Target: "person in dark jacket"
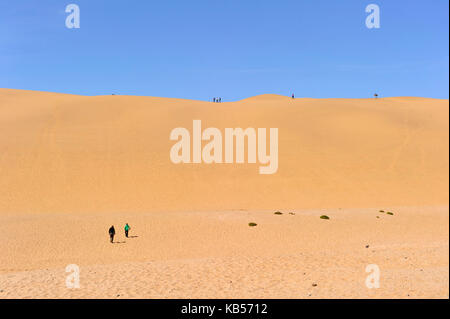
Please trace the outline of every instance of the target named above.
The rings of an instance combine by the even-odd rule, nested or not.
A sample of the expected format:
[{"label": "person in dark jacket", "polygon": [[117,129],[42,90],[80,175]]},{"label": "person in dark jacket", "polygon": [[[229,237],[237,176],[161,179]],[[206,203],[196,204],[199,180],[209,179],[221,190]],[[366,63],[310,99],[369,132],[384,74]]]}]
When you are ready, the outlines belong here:
[{"label": "person in dark jacket", "polygon": [[113,243],[113,241],[115,234],[115,230],[114,226],[111,226],[109,230],[110,242]]}]

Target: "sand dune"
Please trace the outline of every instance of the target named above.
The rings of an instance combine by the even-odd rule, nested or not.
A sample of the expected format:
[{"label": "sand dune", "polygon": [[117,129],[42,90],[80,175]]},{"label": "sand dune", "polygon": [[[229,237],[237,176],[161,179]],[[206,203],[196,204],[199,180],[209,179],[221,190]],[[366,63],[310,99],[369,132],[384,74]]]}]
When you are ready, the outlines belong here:
[{"label": "sand dune", "polygon": [[[353,99],[295,99],[273,95],[263,95],[238,102],[215,104],[204,102],[150,97],[106,96],[89,97],[2,89],[0,93],[0,212],[60,213],[67,212],[87,212],[184,210],[275,209],[353,207],[442,205],[448,203],[449,163],[448,100],[415,98]],[[258,175],[257,164],[228,165],[224,164],[194,164],[174,165],[168,157],[173,143],[168,137],[174,127],[192,128],[192,119],[201,119],[203,127],[279,128],[279,170],[274,175]]]},{"label": "sand dune", "polygon": [[[0,89],[0,222],[5,236],[0,242],[0,298],[119,297],[168,298],[172,297],[299,298],[379,297],[394,298],[448,298],[449,276],[448,268],[449,125],[449,100],[406,97],[367,99],[295,99],[274,95],[263,95],[236,102],[215,104],[207,102],[164,98],[121,96],[83,96],[5,89]],[[201,119],[203,127],[279,128],[279,171],[272,175],[258,175],[258,164],[172,164],[168,154],[174,142],[169,140],[171,129],[178,127],[191,128],[194,119]],[[65,287],[65,266],[73,263],[81,266],[81,288],[73,291]],[[374,263],[380,266],[382,277],[381,289],[367,289],[365,266]],[[107,228],[115,224],[119,233],[114,244],[108,243]],[[135,238],[124,239],[122,228],[125,222],[130,223]],[[379,213],[380,209],[393,211],[394,215]],[[322,214],[330,215],[330,220],[319,219]],[[274,210],[281,210],[284,215],[273,215]],[[248,227],[249,222],[257,223],[257,227]]]}]

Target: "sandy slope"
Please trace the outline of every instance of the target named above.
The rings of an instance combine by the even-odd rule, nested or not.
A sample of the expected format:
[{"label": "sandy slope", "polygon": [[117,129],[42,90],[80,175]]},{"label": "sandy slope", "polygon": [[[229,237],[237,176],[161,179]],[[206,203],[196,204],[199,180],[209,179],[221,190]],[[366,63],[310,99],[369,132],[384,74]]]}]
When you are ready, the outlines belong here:
[{"label": "sandy slope", "polygon": [[[0,243],[0,297],[252,297],[448,297],[448,217],[449,145],[448,100],[403,97],[376,99],[293,99],[272,95],[259,96],[238,102],[216,104],[175,99],[120,96],[88,97],[40,92],[0,89],[0,220],[5,236]],[[258,164],[172,164],[168,153],[174,142],[169,141],[170,131],[177,126],[192,129],[192,119],[201,119],[204,127],[279,127],[279,171],[273,175],[258,175]],[[83,268],[82,289],[73,292],[64,287],[64,267],[71,262]],[[366,264],[377,263],[385,277],[381,289],[369,290],[364,285]],[[125,243],[110,245],[105,237],[108,227],[114,223],[119,230],[128,221],[138,237],[124,240],[122,233],[117,240]],[[378,213],[379,209],[396,211],[394,216]],[[328,222],[317,218],[324,213],[333,217]],[[283,216],[272,215],[274,210],[285,211]],[[252,220],[259,224],[254,229],[247,226]]]},{"label": "sandy slope", "polygon": [[[335,298],[347,297],[358,298],[374,297],[391,298],[448,298],[449,282],[448,207],[408,208],[393,208],[394,216],[379,213],[377,209],[356,209],[297,211],[293,214],[275,215],[271,212],[232,211],[228,212],[185,212],[109,214],[15,216],[1,219],[4,237],[0,245],[2,253],[0,280],[0,298],[43,298],[70,297],[128,298]],[[121,226],[126,219],[133,227],[131,235],[138,237],[126,239],[121,230],[114,244],[110,244],[106,235],[107,221]],[[65,267],[74,263],[80,266],[80,289],[67,289],[65,285],[66,276]],[[365,284],[368,264],[376,264],[380,269],[380,289],[368,289]],[[332,219],[324,221],[318,217],[325,213]],[[257,223],[257,227],[248,227],[249,222]]]},{"label": "sandy slope", "polygon": [[[448,203],[448,101],[418,98],[295,100],[279,96],[261,96],[234,103],[215,104],[204,102],[157,98],[118,96],[89,97],[10,90],[1,90],[0,95],[0,212],[90,212],[177,210],[277,209],[333,207],[373,207],[379,205],[436,205]],[[169,160],[169,151],[174,143],[168,137],[174,127],[192,128],[192,119],[201,119],[204,127],[211,126],[221,129],[227,127],[279,127],[279,171],[273,175],[258,175],[258,165],[193,164],[175,165]]]}]

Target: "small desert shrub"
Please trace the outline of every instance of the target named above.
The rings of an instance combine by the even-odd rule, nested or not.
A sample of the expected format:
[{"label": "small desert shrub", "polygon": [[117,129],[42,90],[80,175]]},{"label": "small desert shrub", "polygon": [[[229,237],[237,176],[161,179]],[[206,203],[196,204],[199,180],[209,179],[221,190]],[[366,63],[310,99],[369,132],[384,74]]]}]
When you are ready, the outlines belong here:
[{"label": "small desert shrub", "polygon": [[251,227],[257,226],[257,224],[253,222],[249,222],[251,223],[247,224]]},{"label": "small desert shrub", "polygon": [[386,214],[391,215],[395,215],[391,212],[387,212]]},{"label": "small desert shrub", "polygon": [[382,213],[386,212],[383,210],[378,211],[381,213]]},{"label": "small desert shrub", "polygon": [[330,219],[327,215],[323,215],[319,217],[321,218],[319,219],[326,219],[326,220]]},{"label": "small desert shrub", "polygon": [[289,212],[289,215],[295,215],[295,213],[291,212]]},{"label": "small desert shrub", "polygon": [[273,214],[277,215],[282,215],[283,213],[278,211]]}]

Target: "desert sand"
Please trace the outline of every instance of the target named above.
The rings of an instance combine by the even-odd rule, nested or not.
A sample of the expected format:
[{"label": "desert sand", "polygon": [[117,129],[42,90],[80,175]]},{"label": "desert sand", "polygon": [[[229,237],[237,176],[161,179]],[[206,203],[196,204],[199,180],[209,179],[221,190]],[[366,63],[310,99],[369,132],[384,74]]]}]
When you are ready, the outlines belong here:
[{"label": "desert sand", "polygon": [[[6,89],[0,89],[0,222],[2,229],[0,268],[0,298],[449,298],[449,101],[412,97],[366,99],[295,99],[274,95],[262,95],[236,102],[218,103],[167,98],[123,96],[84,96]],[[279,168],[275,175],[259,175],[256,164],[173,164],[169,158],[171,129],[178,127],[192,128],[193,119],[200,119],[205,127],[279,128]],[[80,289],[68,289],[65,284],[67,264],[80,265]],[[380,288],[368,289],[365,284],[369,263],[380,267]],[[114,244],[109,243],[107,229],[115,224],[117,235]],[[124,238],[123,227],[128,221],[133,238]],[[329,216],[329,220],[320,219],[321,214]]]}]

